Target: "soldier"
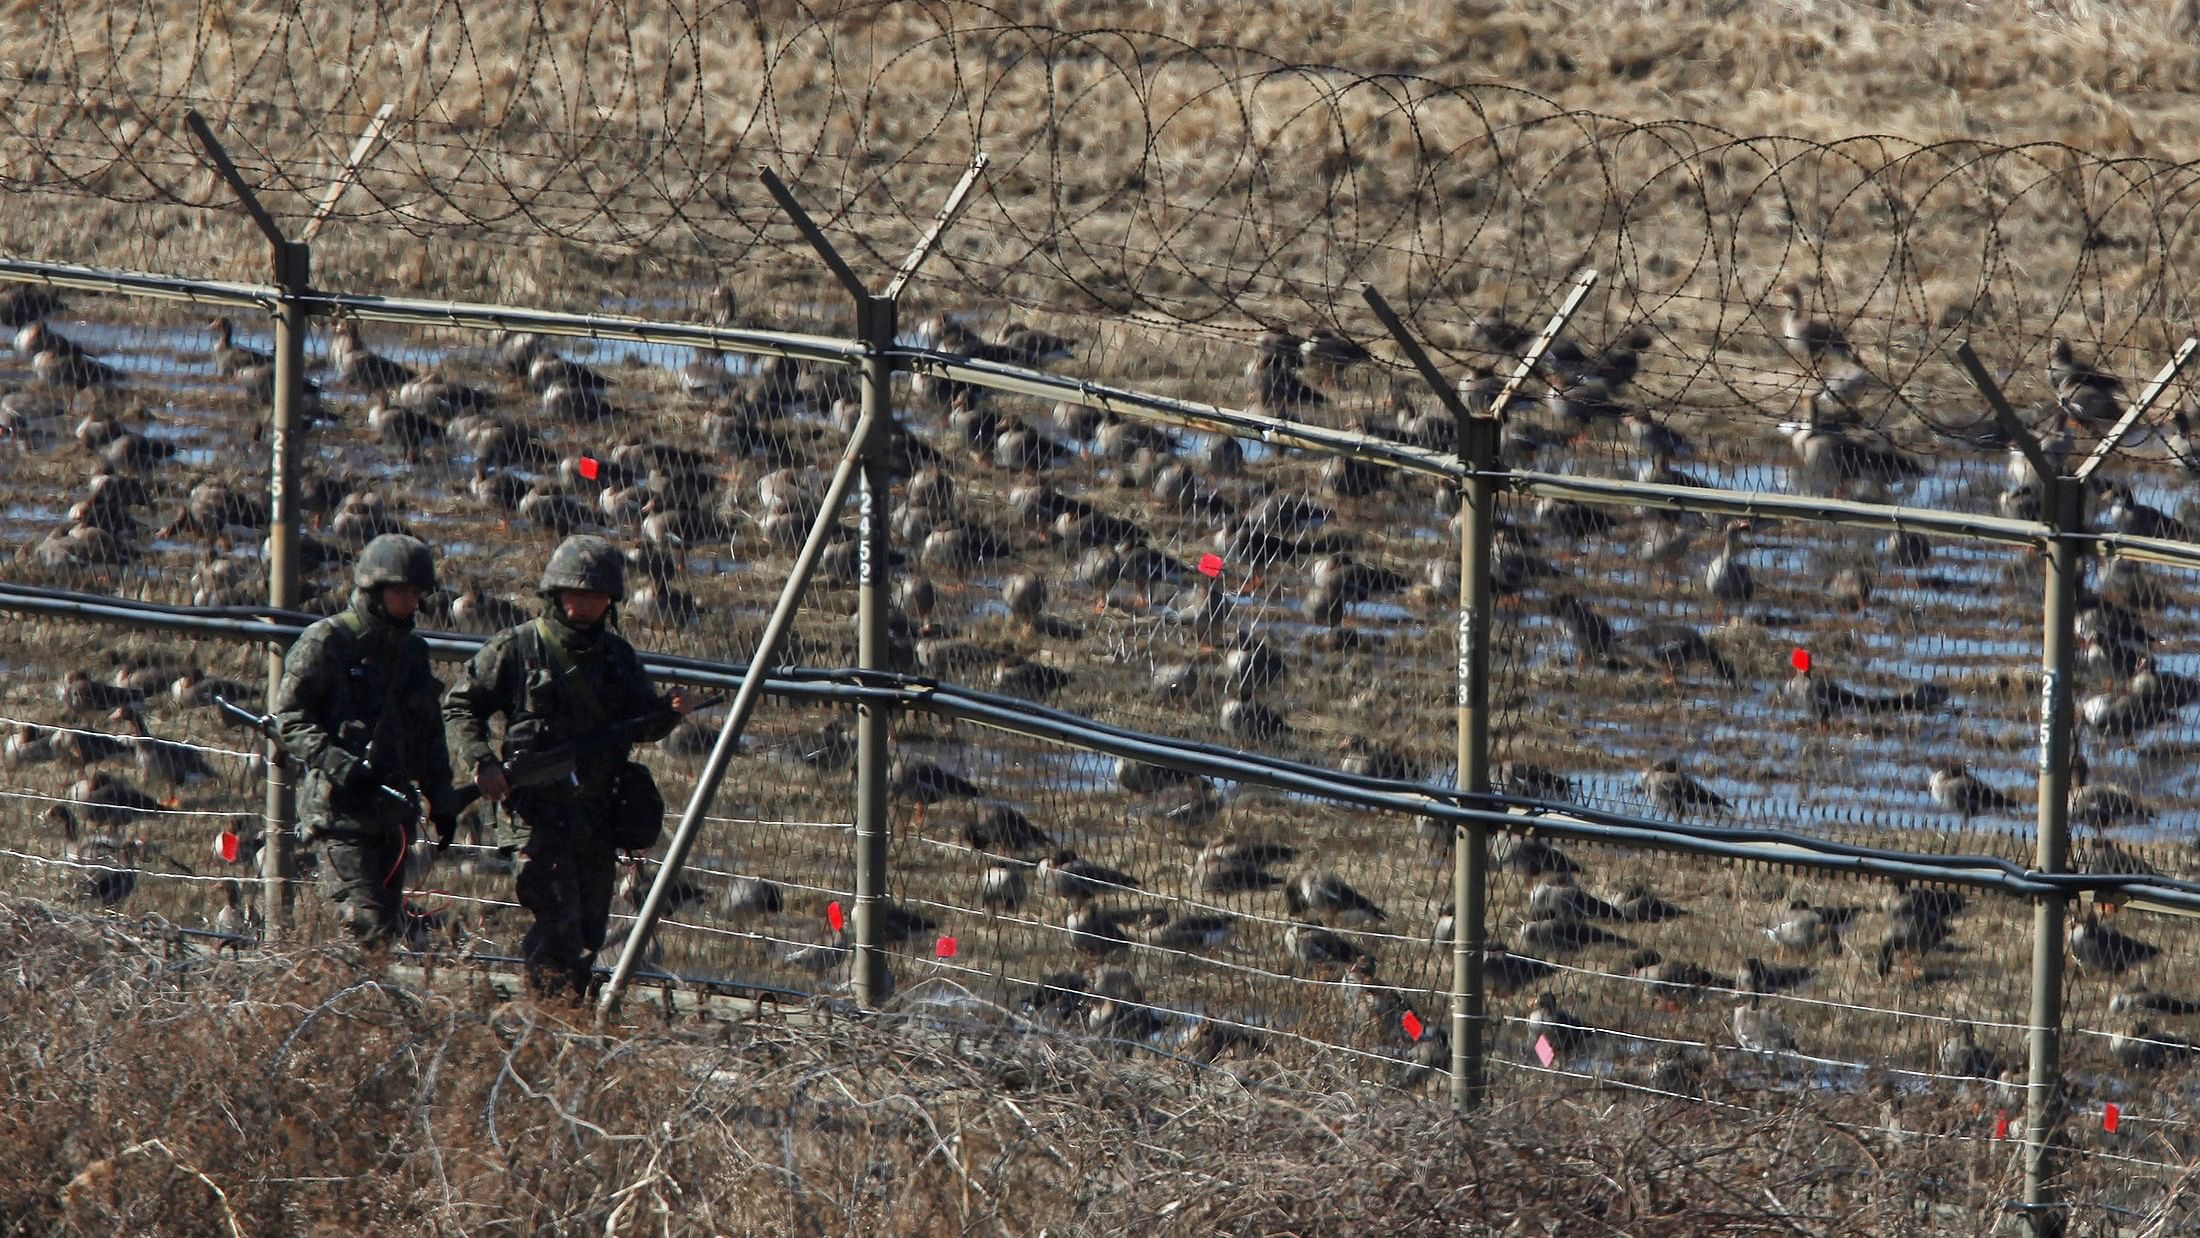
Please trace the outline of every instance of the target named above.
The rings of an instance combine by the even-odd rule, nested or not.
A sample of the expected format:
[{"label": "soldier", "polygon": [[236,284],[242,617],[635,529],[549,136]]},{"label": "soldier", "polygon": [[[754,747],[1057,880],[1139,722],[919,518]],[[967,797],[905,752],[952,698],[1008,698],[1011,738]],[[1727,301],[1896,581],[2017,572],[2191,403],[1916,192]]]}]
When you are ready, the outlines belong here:
[{"label": "soldier", "polygon": [[[516,877],[518,901],[536,917],[520,948],[531,988],[540,996],[584,1001],[605,934],[617,875],[617,849],[635,828],[650,838],[661,821],[626,821],[618,788],[633,744],[661,739],[675,728],[692,703],[681,691],[658,699],[634,648],[611,625],[613,603],[624,590],[624,558],[609,541],[593,535],[574,535],[556,547],[539,582],[544,608],[540,617],[493,635],[447,694],[442,708],[450,743],[462,770],[471,768],[484,798],[505,804],[498,831],[499,848],[523,855]],[[512,786],[502,763],[518,753],[541,753],[571,745],[571,773],[546,786]],[[502,756],[489,743],[489,719],[501,711],[506,723]],[[661,816],[661,800],[645,811]]]},{"label": "soldier", "polygon": [[387,533],[368,542],[355,563],[350,608],[309,625],[289,650],[274,710],[284,748],[305,774],[298,801],[301,831],[307,842],[321,845],[320,885],[358,942],[379,948],[404,937],[404,867],[408,846],[421,821],[410,789],[417,782],[441,837],[447,840],[456,820],[451,768],[437,714],[443,686],[431,672],[427,644],[412,631],[422,597],[436,586],[430,547],[415,537]]}]

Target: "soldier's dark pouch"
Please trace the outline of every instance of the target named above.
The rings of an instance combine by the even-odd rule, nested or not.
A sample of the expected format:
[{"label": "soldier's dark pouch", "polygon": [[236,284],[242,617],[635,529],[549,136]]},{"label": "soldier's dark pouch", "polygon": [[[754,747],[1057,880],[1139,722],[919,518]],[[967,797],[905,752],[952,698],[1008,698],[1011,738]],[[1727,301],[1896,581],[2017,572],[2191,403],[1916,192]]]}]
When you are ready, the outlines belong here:
[{"label": "soldier's dark pouch", "polygon": [[653,847],[661,837],[665,803],[649,769],[637,761],[627,760],[615,773],[608,796],[609,840],[616,849],[639,851]]}]

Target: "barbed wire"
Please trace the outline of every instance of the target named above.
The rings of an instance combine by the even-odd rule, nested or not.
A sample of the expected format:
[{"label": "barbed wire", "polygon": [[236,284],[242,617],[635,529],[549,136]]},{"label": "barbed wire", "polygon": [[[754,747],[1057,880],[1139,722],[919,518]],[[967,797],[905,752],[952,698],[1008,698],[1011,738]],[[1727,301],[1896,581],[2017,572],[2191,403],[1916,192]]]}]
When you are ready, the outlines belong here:
[{"label": "barbed wire", "polygon": [[[993,162],[923,289],[948,300],[982,288],[1017,305],[1230,328],[1302,320],[1370,331],[1352,286],[1371,278],[1439,348],[1455,349],[1468,316],[1537,301],[1581,264],[1613,275],[1594,312],[1618,334],[1648,325],[1667,347],[1696,331],[1704,346],[1674,369],[1722,385],[1710,368],[1742,341],[1765,354],[1760,306],[1787,282],[1874,357],[1901,343],[1929,356],[1973,327],[2033,343],[2063,334],[2117,355],[2160,352],[2196,301],[2179,259],[2200,175],[2172,160],[2094,156],[2067,144],[1741,135],[1702,120],[1635,119],[1574,107],[1518,87],[1292,62],[1253,48],[1190,43],[1155,31],[1036,23],[984,4],[883,2],[815,9],[754,5],[625,13],[637,29],[597,37],[547,10],[377,4],[342,20],[143,5],[95,20],[52,7],[25,37],[47,53],[1,70],[18,101],[0,133],[0,193],[80,195],[125,207],[234,214],[179,124],[186,106],[210,115],[279,220],[309,215],[377,101],[396,106],[390,133],[333,214],[346,244],[387,250],[400,236],[525,245],[555,240],[713,273],[767,254],[809,264],[809,254],[750,174],[757,161],[775,164],[848,252],[891,266],[975,150]],[[889,51],[829,37],[846,27],[894,32]]]}]

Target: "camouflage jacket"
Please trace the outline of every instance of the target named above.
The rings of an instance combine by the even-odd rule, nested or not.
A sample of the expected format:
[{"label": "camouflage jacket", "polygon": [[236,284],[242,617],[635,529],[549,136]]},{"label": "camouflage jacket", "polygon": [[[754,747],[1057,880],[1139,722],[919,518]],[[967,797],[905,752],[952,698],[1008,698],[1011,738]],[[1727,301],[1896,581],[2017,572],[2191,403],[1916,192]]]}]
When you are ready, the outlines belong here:
[{"label": "camouflage jacket", "polygon": [[[633,743],[652,742],[671,733],[680,717],[658,698],[638,654],[622,636],[607,627],[588,649],[565,650],[562,662],[550,644],[556,634],[549,619],[538,619],[496,633],[481,649],[443,699],[443,714],[450,748],[461,769],[470,772],[487,760],[579,741],[574,784],[565,790],[581,799],[600,799]],[[504,713],[506,725],[501,756],[491,743],[490,719]],[[625,722],[627,743],[594,743],[607,727]]]},{"label": "camouflage jacket", "polygon": [[434,805],[450,793],[452,774],[438,710],[443,685],[432,673],[426,643],[409,629],[373,615],[364,594],[355,593],[349,609],[310,625],[289,649],[274,711],[283,747],[306,773],[300,790],[299,817],[309,836],[344,829],[365,830],[411,824],[403,807],[380,796],[355,796],[337,792],[358,766],[370,763],[382,782],[401,788],[416,781]]}]

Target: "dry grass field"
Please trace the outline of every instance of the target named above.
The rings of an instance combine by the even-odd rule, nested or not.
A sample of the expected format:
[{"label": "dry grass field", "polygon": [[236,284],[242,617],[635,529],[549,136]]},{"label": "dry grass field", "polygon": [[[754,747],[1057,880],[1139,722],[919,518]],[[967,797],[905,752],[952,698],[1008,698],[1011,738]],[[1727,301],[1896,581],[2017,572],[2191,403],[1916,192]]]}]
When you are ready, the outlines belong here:
[{"label": "dry grass field", "polygon": [[[1888,498],[1982,515],[2000,511],[2006,453],[1976,441],[1981,404],[1944,356],[1967,336],[2035,418],[2057,336],[2135,389],[2192,327],[2193,18],[2182,5],[1707,4],[1227,5],[1137,5],[330,7],[280,16],[223,5],[24,9],[0,24],[0,77],[15,94],[0,141],[0,254],[216,278],[261,279],[265,250],[183,136],[182,107],[202,109],[287,228],[301,229],[353,137],[385,102],[398,120],[314,246],[323,288],[701,322],[728,287],[739,326],[845,333],[845,301],[752,177],[778,168],[861,272],[883,283],[974,149],[994,160],[970,210],[908,296],[902,335],[944,310],[989,336],[1022,321],[1075,342],[1059,373],[1240,407],[1263,327],[1333,327],[1391,357],[1356,290],[1375,283],[1452,367],[1500,365],[1487,326],[1546,314],[1580,266],[1604,273],[1572,334],[1593,351],[1641,340],[1629,398],[1694,443],[1677,467],[1722,486],[1811,493],[1785,429],[1825,378],[1784,339],[1773,290],[1795,281],[1871,372],[1861,418],[1917,468]],[[27,1097],[54,1062],[160,1056],[221,1026],[222,1050],[146,1079],[73,1068],[37,1104],[96,1097],[81,1122],[0,1128],[25,1232],[342,1229],[356,1199],[381,1229],[1005,1232],[1331,1232],[1451,1224],[1500,1232],[1992,1231],[2014,1186],[1992,1076],[2023,1057],[2030,908],[1975,893],[1945,948],[1878,967],[1882,886],[1648,853],[1573,851],[1600,895],[1644,882],[1691,913],[1576,952],[1519,942],[1534,875],[1495,878],[1491,927],[1564,970],[1495,1000],[1498,1108],[1472,1131],[1444,1125],[1396,1003],[1439,1025],[1451,954],[1430,938],[1450,877],[1412,822],[1243,785],[1211,799],[1125,791],[1105,758],[906,713],[896,749],[973,780],[981,799],[896,805],[893,895],[934,922],[896,948],[903,1023],[653,1029],[604,1044],[484,993],[364,988],[340,955],[157,958],[162,925],[201,928],[221,904],[212,836],[258,809],[258,776],[236,757],[120,829],[153,844],[123,928],[93,921],[46,811],[93,767],[136,778],[129,752],[16,757],[0,773],[0,876],[26,967],[7,1002],[66,987],[49,1048],[12,1044]],[[1020,397],[987,400],[1064,450],[1020,459],[931,386],[896,396],[954,495],[920,502],[905,468],[894,508],[901,575],[935,591],[908,668],[989,688],[1000,663],[1067,673],[1049,703],[1099,721],[1334,765],[1372,739],[1434,783],[1450,779],[1456,547],[1446,489],[1404,473],[1367,483],[1259,442],[1180,432],[1137,449]],[[1760,519],[1747,538],[1756,596],[1731,607],[1703,591],[1721,530],[1705,522],[1671,561],[1643,557],[1662,524],[1624,507],[1610,529],[1509,496],[1499,512],[1542,564],[1494,619],[1498,756],[1559,770],[1583,804],[1660,817],[1637,775],[1670,756],[1735,804],[1732,821],[1865,844],[2029,860],[2040,580],[2029,553],[1938,538],[1918,565],[1853,529]],[[321,322],[310,349],[329,415],[308,437],[309,468],[437,543],[448,584],[520,605],[568,520],[511,510],[472,485],[475,467],[584,508],[583,522],[638,543],[666,506],[691,511],[680,570],[626,600],[624,624],[646,649],[740,662],[793,556],[765,488],[819,486],[846,429],[832,375],[732,364],[731,395],[683,390],[684,352],[600,341],[556,341],[607,378],[619,412],[561,410],[467,331],[366,326],[367,346],[482,389],[542,451],[500,464],[443,409],[396,433],[335,367]],[[205,307],[73,293],[48,324],[121,371],[116,386],[53,401],[26,355],[0,355],[0,385],[27,415],[0,445],[5,579],[175,604],[263,597],[256,533],[157,532],[205,481],[261,488],[260,397],[220,371]],[[847,979],[823,924],[853,892],[848,773],[809,765],[835,718],[771,702],[715,804],[700,877],[714,900],[668,931],[668,969],[831,993]],[[2166,952],[2147,967],[2071,981],[2072,1187],[2101,1233],[2183,1220],[2195,1096],[2187,1052],[2135,1071],[2114,1058],[2121,989],[2200,997],[2189,929],[2124,921]],[[1047,978],[1092,970],[1056,896],[985,908],[976,825],[998,803],[1140,884],[1103,902],[1232,917],[1226,944],[1129,950],[1142,1001],[1050,1007]],[[121,724],[56,697],[63,674],[147,672],[153,733],[229,750],[243,745],[166,685],[189,668],[252,680],[258,652],[42,619],[0,630],[0,717],[107,733]],[[1281,891],[1200,892],[1192,859],[1218,836],[1284,841],[1381,903],[1388,919],[1341,932],[1375,959],[1376,989],[1291,958]],[[2153,804],[2152,821],[2081,835],[2079,864],[2192,876],[2199,733],[2178,708],[2134,734],[2084,733],[2095,769]],[[1797,1031],[1793,1057],[1737,1049],[1732,994],[1678,1000],[1625,973],[1633,946],[1734,975],[1751,956],[1814,969],[1810,986],[1767,1003]],[[117,555],[46,549],[90,492],[77,418],[139,412],[169,458],[124,465],[145,487]],[[1192,591],[1094,581],[1074,535],[1030,514],[1038,479],[1161,551]],[[464,953],[510,950],[509,880],[470,850],[415,883]],[[1383,361],[1305,373],[1319,395],[1284,414],[1357,429],[1434,407]],[[1833,678],[1878,692],[1929,680],[1953,692],[1950,709],[1814,725],[1786,687],[1796,646]],[[1705,632],[1734,677],[1603,651],[1564,618],[1571,599],[1607,618],[1625,647],[1662,622]],[[2160,670],[2199,674],[2197,583],[2157,569],[2142,607]],[[851,664],[853,580],[841,571],[814,585],[789,661]],[[1641,443],[1608,419],[1534,457],[1551,472],[1634,477]],[[2190,462],[2156,434],[2113,464],[2139,500],[2179,513]],[[1765,933],[1793,900],[1858,909],[1841,940],[1781,956]],[[1931,767],[1953,758],[2019,802],[1960,821],[1926,794]],[[1337,547],[1404,579],[1325,613],[1313,559]],[[1543,1065],[1521,1021],[1545,988],[1598,1033]],[[291,1082],[265,1076],[354,1002],[341,1021],[372,1045]],[[308,580],[324,606],[364,525],[329,510],[308,525],[336,556]],[[1306,512],[1295,550],[1230,535],[1227,512]],[[1028,1018],[1147,1042],[1133,1055],[1004,1034]],[[1257,636],[1289,669],[1256,692],[1228,682],[1224,655]],[[756,876],[783,887],[784,909],[760,917],[719,900]],[[676,805],[702,762],[694,748],[649,753]],[[1209,618],[1188,564],[1217,553],[1227,614]],[[1250,1034],[1219,1071],[1186,1065],[1222,1027]],[[583,455],[635,467],[641,493],[573,473]],[[980,563],[929,545],[942,526],[1000,543]],[[1003,588],[1025,574],[1047,585],[1038,620],[1012,613]],[[1942,1046],[1962,1026],[1991,1059],[1951,1069]],[[522,1137],[495,1124],[509,1088],[535,1107]],[[443,599],[436,626],[481,632],[497,623]],[[173,1095],[232,1120],[162,1124]],[[2112,691],[2122,674],[2088,667],[2081,693]],[[265,349],[268,324],[239,315],[239,341]],[[672,1111],[697,1115],[692,1139],[654,1125]],[[1280,724],[1223,712],[1248,696]],[[1553,409],[1515,416],[1565,438]]]}]

